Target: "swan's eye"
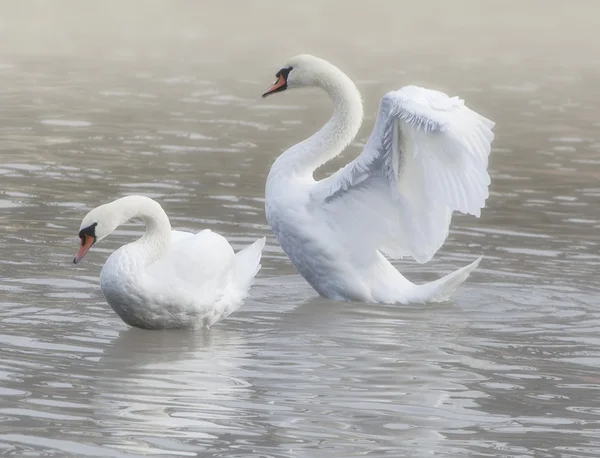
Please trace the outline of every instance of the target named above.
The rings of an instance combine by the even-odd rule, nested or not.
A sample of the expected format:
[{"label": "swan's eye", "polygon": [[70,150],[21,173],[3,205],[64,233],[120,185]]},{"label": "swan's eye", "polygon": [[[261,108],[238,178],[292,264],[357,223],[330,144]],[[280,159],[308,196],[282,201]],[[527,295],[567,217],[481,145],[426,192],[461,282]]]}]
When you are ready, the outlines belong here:
[{"label": "swan's eye", "polygon": [[87,236],[88,236],[92,237],[95,242],[96,238],[95,229],[98,224],[97,222],[96,222],[91,225],[87,227],[80,230],[79,235],[82,245],[84,245],[86,237]]},{"label": "swan's eye", "polygon": [[278,80],[281,77],[283,77],[286,81],[288,77],[290,72],[293,68],[294,67],[286,67],[288,68],[283,68],[279,71],[275,75]]},{"label": "swan's eye", "polygon": [[280,70],[279,75],[283,76],[284,79],[287,80],[289,75],[289,74],[293,68],[294,67],[288,67]]}]

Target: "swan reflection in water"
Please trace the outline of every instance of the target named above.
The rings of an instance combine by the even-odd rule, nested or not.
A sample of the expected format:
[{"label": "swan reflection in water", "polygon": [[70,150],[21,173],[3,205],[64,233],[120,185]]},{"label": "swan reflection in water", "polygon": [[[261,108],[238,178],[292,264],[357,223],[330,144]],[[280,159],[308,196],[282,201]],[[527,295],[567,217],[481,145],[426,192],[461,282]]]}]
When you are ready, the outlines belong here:
[{"label": "swan reflection in water", "polygon": [[[127,442],[119,438],[119,448],[134,451],[157,451],[156,444],[152,444],[148,437],[170,437],[173,441],[183,437],[211,441],[225,433],[238,433],[243,430],[244,418],[250,415],[243,407],[253,395],[254,389],[249,381],[240,376],[240,367],[252,355],[243,332],[223,326],[215,326],[208,332],[180,331],[162,331],[150,332],[133,328],[123,330],[107,349],[97,363],[98,376],[91,382],[92,402],[96,411],[95,417],[103,436],[128,436]],[[169,448],[167,440],[161,440],[161,446]],[[173,449],[182,449],[179,444]]]}]

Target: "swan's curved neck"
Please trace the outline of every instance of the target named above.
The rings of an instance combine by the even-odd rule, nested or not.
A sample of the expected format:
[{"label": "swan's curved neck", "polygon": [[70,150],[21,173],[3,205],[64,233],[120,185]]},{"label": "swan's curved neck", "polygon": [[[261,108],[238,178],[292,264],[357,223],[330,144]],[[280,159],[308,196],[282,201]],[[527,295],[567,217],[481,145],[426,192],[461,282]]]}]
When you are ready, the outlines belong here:
[{"label": "swan's curved neck", "polygon": [[136,257],[143,262],[146,266],[161,258],[167,250],[170,243],[171,231],[171,226],[168,217],[160,205],[155,201],[149,198],[141,196],[128,196],[111,203],[114,207],[110,209],[116,219],[113,222],[115,228],[131,219],[138,217],[142,219],[145,224],[146,228],[145,234],[138,240],[123,247],[129,249],[135,248],[139,249],[139,253],[136,253]]},{"label": "swan's curved neck", "polygon": [[332,65],[327,70],[320,73],[316,85],[327,92],[334,105],[334,110],[333,114],[326,124],[312,136],[290,148],[279,157],[274,166],[290,170],[298,174],[312,174],[315,170],[341,153],[357,134],[363,120],[363,108],[360,93],[350,78],[337,68]]}]

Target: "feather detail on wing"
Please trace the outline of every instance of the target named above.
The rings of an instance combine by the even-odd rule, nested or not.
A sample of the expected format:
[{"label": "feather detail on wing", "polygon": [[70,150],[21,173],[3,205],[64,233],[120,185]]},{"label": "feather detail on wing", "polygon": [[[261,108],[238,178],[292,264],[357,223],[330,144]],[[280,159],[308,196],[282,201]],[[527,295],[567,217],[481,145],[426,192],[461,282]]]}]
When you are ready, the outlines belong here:
[{"label": "feather detail on wing", "polygon": [[413,86],[408,86],[383,96],[374,129],[362,153],[356,159],[334,174],[318,183],[312,197],[325,203],[319,207],[329,218],[331,225],[344,225],[342,232],[355,243],[367,244],[393,257],[411,256],[420,262],[427,262],[443,244],[447,236],[453,210],[479,217],[487,199],[490,179],[487,169],[493,136],[492,129],[494,123],[466,107],[463,100],[436,91]]}]

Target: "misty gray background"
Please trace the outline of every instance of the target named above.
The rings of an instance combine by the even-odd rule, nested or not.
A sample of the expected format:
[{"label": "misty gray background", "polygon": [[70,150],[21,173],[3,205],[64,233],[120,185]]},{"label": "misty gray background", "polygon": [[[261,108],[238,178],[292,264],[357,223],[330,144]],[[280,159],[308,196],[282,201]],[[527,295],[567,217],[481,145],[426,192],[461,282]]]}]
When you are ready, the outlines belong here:
[{"label": "misty gray background", "polygon": [[[584,457],[600,455],[598,230],[600,226],[599,50],[600,4],[593,1],[296,1],[53,1],[0,1],[0,454],[7,456],[133,456],[266,457],[437,456]],[[432,280],[485,254],[481,265],[448,304],[399,306],[333,302],[318,297],[293,268],[274,239],[264,217],[264,182],[275,156],[321,127],[332,111],[328,99],[317,90],[290,92],[264,100],[259,97],[289,56],[308,52],[328,59],[352,76],[364,96],[366,120],[354,144],[317,174],[324,175],[356,156],[370,132],[381,94],[407,84],[418,84],[462,96],[469,106],[498,123],[490,161],[491,195],[480,219],[456,215],[447,242],[429,264],[401,261],[395,264],[413,281]],[[104,301],[97,284],[101,267],[111,251],[139,236],[144,228],[137,222],[126,225],[94,248],[80,265],[72,265],[80,222],[88,209],[133,192],[150,196],[161,202],[177,230],[214,229],[228,238],[236,250],[265,234],[268,240],[257,282],[243,308],[207,332],[148,332],[127,328]]]}]

